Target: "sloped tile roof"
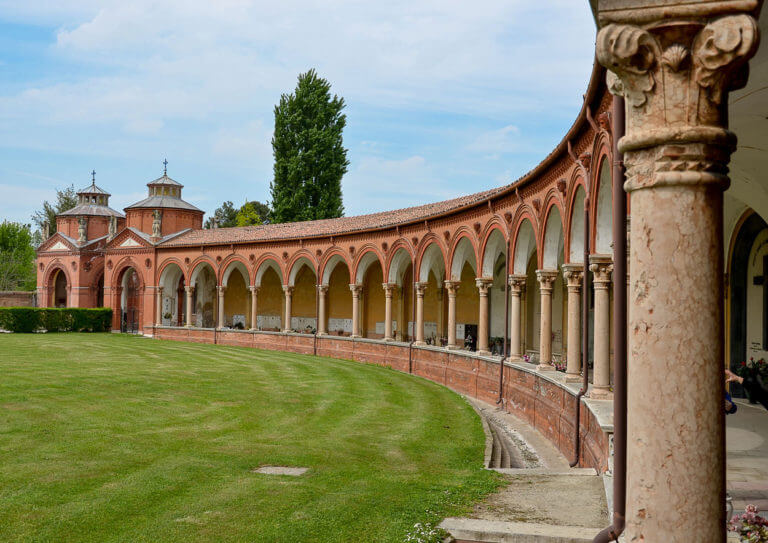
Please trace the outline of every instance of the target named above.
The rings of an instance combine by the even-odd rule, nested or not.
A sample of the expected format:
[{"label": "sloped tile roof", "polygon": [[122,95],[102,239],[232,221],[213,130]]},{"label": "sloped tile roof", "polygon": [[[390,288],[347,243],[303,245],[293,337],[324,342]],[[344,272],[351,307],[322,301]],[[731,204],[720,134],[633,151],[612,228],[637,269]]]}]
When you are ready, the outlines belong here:
[{"label": "sloped tile roof", "polygon": [[126,217],[121,213],[107,206],[92,204],[80,204],[75,207],[59,214],[56,216],[114,216],[120,218]]},{"label": "sloped tile roof", "polygon": [[126,207],[125,209],[146,208],[165,208],[189,210],[203,212],[200,209],[177,197],[173,197],[164,195],[162,196],[152,196]]}]

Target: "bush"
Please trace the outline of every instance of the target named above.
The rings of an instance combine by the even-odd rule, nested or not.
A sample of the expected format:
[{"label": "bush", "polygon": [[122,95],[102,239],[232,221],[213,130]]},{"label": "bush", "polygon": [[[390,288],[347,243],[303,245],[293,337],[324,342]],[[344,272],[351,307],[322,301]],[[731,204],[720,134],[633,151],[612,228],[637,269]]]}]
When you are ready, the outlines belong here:
[{"label": "bush", "polygon": [[112,310],[108,308],[44,308],[12,307],[10,308],[0,308],[0,328],[13,332],[22,333],[29,333],[44,329],[49,332],[71,331],[80,332],[102,332],[111,330]]}]

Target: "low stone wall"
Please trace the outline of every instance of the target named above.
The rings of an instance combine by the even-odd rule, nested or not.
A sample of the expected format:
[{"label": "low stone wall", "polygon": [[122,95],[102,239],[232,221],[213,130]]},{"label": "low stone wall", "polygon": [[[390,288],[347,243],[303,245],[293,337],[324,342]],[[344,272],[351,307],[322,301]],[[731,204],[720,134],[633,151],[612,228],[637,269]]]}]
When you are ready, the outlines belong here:
[{"label": "low stone wall", "polygon": [[36,293],[33,291],[0,291],[0,307],[36,307]]},{"label": "low stone wall", "polygon": [[[499,395],[499,359],[483,357],[467,352],[427,346],[413,347],[409,364],[409,344],[368,339],[281,333],[166,327],[153,327],[145,331],[161,339],[221,344],[311,354],[315,353],[315,340],[318,355],[379,365],[414,374],[444,385],[457,392],[495,405]],[[504,378],[503,403],[506,410],[527,421],[552,442],[569,459],[573,457],[574,437],[574,419],[578,386],[565,383],[563,373],[538,371],[535,365],[520,362],[504,364]],[[610,468],[610,445],[612,430],[612,401],[582,399],[581,404],[581,450],[579,467],[592,467],[601,473]]]}]

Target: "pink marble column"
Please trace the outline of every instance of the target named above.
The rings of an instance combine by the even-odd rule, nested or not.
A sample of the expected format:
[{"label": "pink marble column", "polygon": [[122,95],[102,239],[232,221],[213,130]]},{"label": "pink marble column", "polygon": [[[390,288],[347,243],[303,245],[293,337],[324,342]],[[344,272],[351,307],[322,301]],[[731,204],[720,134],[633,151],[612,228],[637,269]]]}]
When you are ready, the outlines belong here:
[{"label": "pink marble column", "polygon": [[580,375],[581,367],[581,294],[583,275],[583,264],[563,264],[562,269],[564,278],[567,284],[568,296],[567,309],[568,307],[567,338],[566,382],[578,382],[582,379]]},{"label": "pink marble column", "polygon": [[416,297],[416,311],[415,334],[415,345],[425,345],[424,336],[424,296],[427,285],[424,281],[415,283]]},{"label": "pink marble column", "polygon": [[162,300],[163,288],[164,287],[160,286],[155,287],[156,303],[156,326],[162,326]]},{"label": "pink marble column", "polygon": [[285,298],[285,319],[283,325],[283,332],[288,333],[292,331],[291,323],[292,319],[292,293],[295,287],[291,286],[284,285],[283,287]]},{"label": "pink marble column", "polygon": [[352,332],[351,337],[356,338],[360,337],[360,296],[362,289],[362,285],[354,284],[350,284],[350,288],[353,297],[352,312]]},{"label": "pink marble column", "polygon": [[597,399],[609,399],[612,395],[610,388],[610,296],[611,275],[613,268],[611,257],[606,255],[590,255],[590,270],[593,275],[594,299],[594,362],[593,387],[590,392],[590,397]]},{"label": "pink marble column", "polygon": [[445,280],[444,284],[448,294],[448,330],[447,349],[454,349],[458,348],[456,340],[456,297],[458,289],[460,285],[460,281]]},{"label": "pink marble column", "polygon": [[526,281],[526,276],[522,274],[510,274],[508,278],[510,301],[510,358],[519,359],[523,356],[521,336],[522,338],[522,294],[524,290]]},{"label": "pink marble column", "polygon": [[318,312],[317,335],[327,335],[327,299],[328,285],[317,285],[318,293]]},{"label": "pink marble column", "polygon": [[558,274],[556,270],[543,270],[536,270],[537,278],[539,282],[540,294],[540,307],[541,311],[540,318],[540,349],[538,369],[545,371],[553,371],[554,367],[552,363],[552,298],[553,286]]},{"label": "pink marble column", "polygon": [[258,286],[250,286],[249,289],[251,292],[251,330],[257,330],[258,328],[257,324],[258,310],[258,294],[260,287]]},{"label": "pink marble column", "polygon": [[483,355],[490,355],[488,340],[489,332],[489,314],[488,291],[492,283],[492,279],[486,278],[476,278],[476,284],[479,294],[479,310],[478,327],[477,350],[478,354]]},{"label": "pink marble column", "polygon": [[195,286],[185,286],[186,300],[186,327],[193,327],[192,315],[194,311],[193,304],[193,297]]},{"label": "pink marble column", "polygon": [[392,316],[392,306],[393,294],[397,287],[396,283],[383,283],[382,285],[385,295],[385,312],[384,335],[384,341],[393,341]]},{"label": "pink marble column", "polygon": [[618,144],[628,170],[625,189],[631,196],[632,214],[629,303],[629,338],[626,542],[723,543],[726,539],[724,498],[725,484],[723,341],[723,192],[728,186],[727,168],[737,137],[727,130],[728,92],[746,81],[748,61],[759,44],[756,16],[761,4],[755,1],[733,2],[717,1],[676,3],[633,0],[604,0],[598,3],[597,58],[608,70],[608,88],[626,98],[626,134]]},{"label": "pink marble column", "polygon": [[218,294],[218,303],[217,301],[218,309],[218,318],[217,322],[216,327],[220,329],[224,327],[225,314],[224,313],[224,299],[226,288],[226,286],[220,286],[216,286]]}]

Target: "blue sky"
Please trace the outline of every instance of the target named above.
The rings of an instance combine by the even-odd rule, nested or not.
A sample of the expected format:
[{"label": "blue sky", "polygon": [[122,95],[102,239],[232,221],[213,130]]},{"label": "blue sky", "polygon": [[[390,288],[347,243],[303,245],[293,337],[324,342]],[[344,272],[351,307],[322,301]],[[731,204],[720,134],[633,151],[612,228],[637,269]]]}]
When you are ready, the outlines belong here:
[{"label": "blue sky", "polygon": [[587,2],[570,0],[394,1],[375,4],[344,0],[259,2],[236,0],[28,1],[0,0],[0,218],[26,222],[44,199],[54,199],[56,188],[87,186],[92,168],[97,171],[97,184],[113,194],[111,205],[118,210],[146,196],[146,183],[162,174],[162,160],[167,157],[169,174],[185,185],[184,198],[210,213],[224,200],[269,199],[273,108],[281,93],[293,91],[298,73],[314,67],[346,101],[347,126],[344,136],[351,164],[342,184],[347,216],[445,199],[509,183],[536,165],[562,137],[578,113],[592,66],[595,30]]}]

